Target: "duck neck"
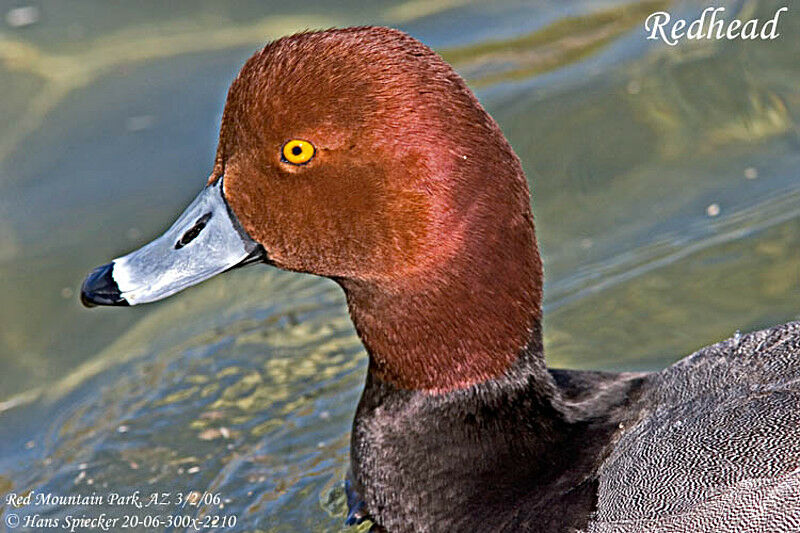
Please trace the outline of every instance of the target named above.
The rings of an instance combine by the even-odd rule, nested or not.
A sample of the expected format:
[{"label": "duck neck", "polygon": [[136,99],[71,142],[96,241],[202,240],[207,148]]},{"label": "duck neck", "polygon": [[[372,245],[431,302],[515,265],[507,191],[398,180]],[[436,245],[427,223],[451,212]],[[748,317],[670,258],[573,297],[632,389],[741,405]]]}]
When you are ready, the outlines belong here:
[{"label": "duck neck", "polygon": [[530,375],[535,380],[549,381],[542,352],[541,323],[542,270],[530,210],[494,226],[479,216],[470,221],[479,231],[465,233],[475,235],[475,239],[466,242],[448,259],[402,282],[381,283],[352,280],[340,281],[346,294],[351,317],[370,357],[369,372],[372,378],[400,389],[439,394],[467,388],[514,373]]},{"label": "duck neck", "polygon": [[[564,491],[581,484],[579,477],[590,467],[573,464],[581,452],[572,436],[576,427],[544,362],[541,324],[542,270],[524,180],[519,172],[516,178],[499,182],[517,184],[516,195],[503,190],[493,200],[470,205],[469,213],[461,212],[462,230],[455,239],[440,238],[444,249],[453,241],[460,242],[454,253],[413,277],[395,283],[360,280],[338,280],[344,289],[353,322],[369,355],[368,377],[353,427],[351,447],[352,482],[373,518],[390,531],[417,531],[438,523],[441,530],[474,530],[477,523],[492,531],[505,530],[522,510],[538,506],[542,517],[550,507],[555,519],[564,502],[552,500]],[[591,503],[591,490],[578,500],[582,514]],[[495,206],[494,213],[478,209],[483,205]],[[513,206],[500,202],[513,197]]]}]

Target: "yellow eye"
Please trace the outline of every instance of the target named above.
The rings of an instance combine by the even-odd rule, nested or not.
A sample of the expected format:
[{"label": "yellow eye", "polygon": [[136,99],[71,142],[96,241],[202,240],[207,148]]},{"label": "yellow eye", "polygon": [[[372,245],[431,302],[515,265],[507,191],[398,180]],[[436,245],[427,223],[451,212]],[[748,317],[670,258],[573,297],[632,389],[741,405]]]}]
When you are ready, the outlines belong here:
[{"label": "yellow eye", "polygon": [[301,165],[306,163],[312,159],[315,154],[315,148],[310,142],[298,139],[294,139],[285,143],[282,149],[282,159],[286,162],[297,165]]}]

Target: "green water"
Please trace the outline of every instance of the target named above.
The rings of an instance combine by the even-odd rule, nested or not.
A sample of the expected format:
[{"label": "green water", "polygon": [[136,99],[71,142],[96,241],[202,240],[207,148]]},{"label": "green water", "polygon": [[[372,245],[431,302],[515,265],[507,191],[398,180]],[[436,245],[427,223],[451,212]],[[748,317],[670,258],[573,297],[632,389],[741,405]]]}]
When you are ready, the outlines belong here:
[{"label": "green water", "polygon": [[[221,494],[224,507],[186,507],[182,515],[236,515],[238,530],[342,531],[342,479],[347,467],[349,429],[367,363],[337,287],[327,280],[257,267],[231,272],[163,302],[132,309],[82,309],[74,294],[87,270],[150,240],[170,223],[202,186],[211,166],[226,88],[244,60],[267,40],[299,29],[371,23],[398,26],[440,51],[463,74],[501,126],[522,159],[532,185],[537,227],[546,265],[545,338],[549,364],[576,368],[658,369],[701,347],[733,334],[795,319],[800,313],[800,13],[785,14],[779,41],[690,42],[674,48],[644,40],[642,18],[660,8],[691,18],[706,5],[687,2],[470,2],[463,0],[391,2],[158,2],[42,1],[38,22],[27,27],[0,26],[0,421],[0,495],[35,490],[58,494],[207,491]],[[783,4],[745,1],[716,3],[747,18],[770,16]],[[36,511],[46,517],[123,512],[109,508],[57,506]]]}]

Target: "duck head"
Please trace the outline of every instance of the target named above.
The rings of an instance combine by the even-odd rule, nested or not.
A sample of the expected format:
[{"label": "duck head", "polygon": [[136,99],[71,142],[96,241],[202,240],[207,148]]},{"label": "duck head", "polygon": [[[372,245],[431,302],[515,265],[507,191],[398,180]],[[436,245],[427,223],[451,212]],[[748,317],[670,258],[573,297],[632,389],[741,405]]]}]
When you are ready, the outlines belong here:
[{"label": "duck head", "polygon": [[214,169],[203,191],[165,234],[146,246],[93,271],[83,284],[81,298],[85,305],[132,305],[158,300],[226,270],[261,259],[280,268],[331,277],[344,288],[353,322],[370,355],[370,375],[401,388],[440,392],[466,387],[504,374],[524,350],[540,348],[541,263],[536,245],[528,189],[520,163],[497,126],[453,69],[428,48],[402,32],[385,28],[364,27],[304,33],[274,41],[248,60],[228,92]]}]

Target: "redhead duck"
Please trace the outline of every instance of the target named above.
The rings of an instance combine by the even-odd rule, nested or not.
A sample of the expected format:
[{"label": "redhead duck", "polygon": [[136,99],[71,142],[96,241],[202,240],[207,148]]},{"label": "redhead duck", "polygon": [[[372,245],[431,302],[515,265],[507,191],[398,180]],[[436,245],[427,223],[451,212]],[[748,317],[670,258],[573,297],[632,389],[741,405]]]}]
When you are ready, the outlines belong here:
[{"label": "redhead duck", "polygon": [[347,482],[351,523],[371,518],[377,531],[487,531],[687,532],[798,531],[800,520],[800,323],[735,337],[706,348],[660,372],[646,374],[556,370],[545,368],[542,339],[542,272],[526,180],[519,160],[497,126],[454,70],[428,48],[402,32],[386,28],[364,27],[297,34],[271,43],[248,60],[228,92],[214,168],[203,191],[165,234],[142,248],[94,270],[84,282],[80,296],[85,305],[136,305],[158,300],[226,270],[255,262],[330,277],[344,289],[352,321],[369,355],[368,375],[352,429],[351,468]]}]

